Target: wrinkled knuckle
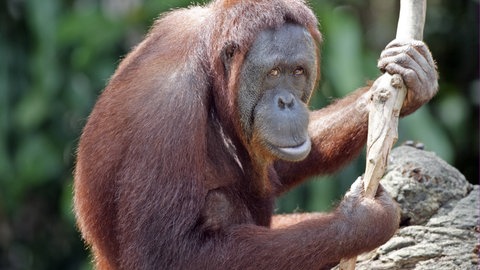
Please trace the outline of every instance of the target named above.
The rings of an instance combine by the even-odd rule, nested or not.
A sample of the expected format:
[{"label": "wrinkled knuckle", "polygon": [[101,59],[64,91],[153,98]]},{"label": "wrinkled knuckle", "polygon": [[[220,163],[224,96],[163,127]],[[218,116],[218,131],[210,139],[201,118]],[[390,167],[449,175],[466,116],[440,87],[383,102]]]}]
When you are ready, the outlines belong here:
[{"label": "wrinkled knuckle", "polygon": [[415,45],[413,44],[409,44],[405,46],[404,52],[408,54],[408,53],[412,53],[415,49]]},{"label": "wrinkled knuckle", "polygon": [[386,47],[386,49],[394,48],[396,47],[400,47],[405,44],[405,42],[401,40],[397,39],[395,39],[389,43]]},{"label": "wrinkled knuckle", "polygon": [[405,69],[404,73],[402,75],[405,77],[403,78],[409,82],[411,82],[416,79],[416,75],[415,71],[414,71],[411,69]]},{"label": "wrinkled knuckle", "polygon": [[385,66],[386,65],[386,61],[382,60],[384,59],[379,59],[377,63],[377,67],[380,68]]},{"label": "wrinkled knuckle", "polygon": [[408,55],[407,57],[406,53],[401,53],[403,54],[397,55],[399,56],[395,58],[394,62],[397,64],[402,65],[406,63],[407,63],[408,59]]}]

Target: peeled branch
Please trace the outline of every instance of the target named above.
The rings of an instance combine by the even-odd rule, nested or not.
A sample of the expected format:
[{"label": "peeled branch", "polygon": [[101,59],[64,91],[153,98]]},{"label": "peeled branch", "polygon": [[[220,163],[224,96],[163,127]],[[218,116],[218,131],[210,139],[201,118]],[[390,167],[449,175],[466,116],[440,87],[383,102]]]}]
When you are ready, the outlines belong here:
[{"label": "peeled branch", "polygon": [[[371,89],[372,95],[371,101],[369,105],[369,114],[366,165],[364,177],[364,188],[366,197],[374,198],[380,181],[385,172],[388,157],[392,147],[398,139],[398,121],[401,108],[407,92],[404,82],[400,75],[396,74],[392,75],[386,73],[377,79]],[[412,39],[421,40],[423,37],[423,29],[425,20],[426,6],[426,0],[401,0],[399,20],[397,27],[396,39]],[[351,270],[355,269],[356,257],[352,258],[344,259],[340,262],[340,270]]]}]

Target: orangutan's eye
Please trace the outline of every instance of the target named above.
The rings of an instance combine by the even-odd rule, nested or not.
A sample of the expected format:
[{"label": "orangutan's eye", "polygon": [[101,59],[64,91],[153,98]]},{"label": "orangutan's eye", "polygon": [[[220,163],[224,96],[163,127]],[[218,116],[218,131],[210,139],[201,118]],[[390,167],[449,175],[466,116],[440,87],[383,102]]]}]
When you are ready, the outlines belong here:
[{"label": "orangutan's eye", "polygon": [[276,77],[280,75],[280,71],[279,68],[275,68],[271,70],[270,70],[268,74],[268,75],[272,77]]},{"label": "orangutan's eye", "polygon": [[293,71],[293,75],[295,76],[299,76],[304,74],[304,69],[302,67],[298,67]]}]

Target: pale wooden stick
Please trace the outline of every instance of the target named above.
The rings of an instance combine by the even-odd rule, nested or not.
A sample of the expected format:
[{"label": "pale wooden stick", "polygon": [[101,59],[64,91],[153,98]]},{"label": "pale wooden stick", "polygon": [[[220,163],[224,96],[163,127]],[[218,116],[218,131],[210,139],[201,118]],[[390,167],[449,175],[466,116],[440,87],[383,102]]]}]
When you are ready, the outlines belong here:
[{"label": "pale wooden stick", "polygon": [[[375,196],[379,182],[385,171],[388,156],[392,147],[398,138],[398,120],[400,112],[407,90],[400,75],[391,75],[386,73],[377,79],[372,88],[373,99],[370,105],[368,131],[366,167],[364,177],[364,187],[366,196],[372,198]],[[414,39],[421,40],[423,37],[423,29],[425,20],[426,6],[426,0],[401,0],[400,12],[396,36],[397,39]],[[355,269],[356,257],[348,259],[342,259],[339,266],[341,270],[351,270]]]}]

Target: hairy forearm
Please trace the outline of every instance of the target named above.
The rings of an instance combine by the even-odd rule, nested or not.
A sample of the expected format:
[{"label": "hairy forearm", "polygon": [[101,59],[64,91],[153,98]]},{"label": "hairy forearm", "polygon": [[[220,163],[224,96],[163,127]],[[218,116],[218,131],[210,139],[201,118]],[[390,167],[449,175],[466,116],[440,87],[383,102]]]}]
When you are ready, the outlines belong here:
[{"label": "hairy forearm", "polygon": [[307,220],[310,220],[324,216],[326,214],[318,213],[292,213],[294,214],[289,214],[273,215],[272,220],[270,228],[274,229],[278,229],[288,227]]}]

